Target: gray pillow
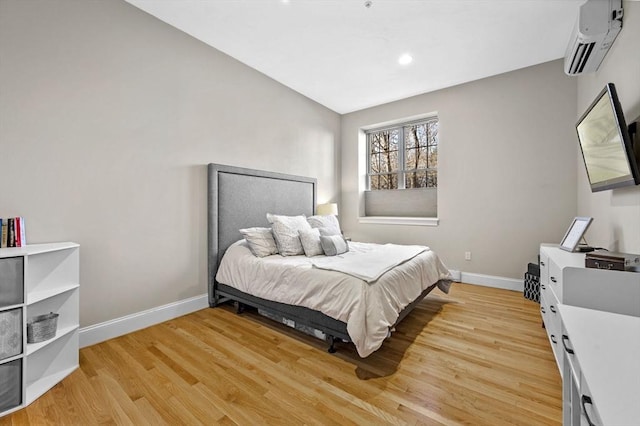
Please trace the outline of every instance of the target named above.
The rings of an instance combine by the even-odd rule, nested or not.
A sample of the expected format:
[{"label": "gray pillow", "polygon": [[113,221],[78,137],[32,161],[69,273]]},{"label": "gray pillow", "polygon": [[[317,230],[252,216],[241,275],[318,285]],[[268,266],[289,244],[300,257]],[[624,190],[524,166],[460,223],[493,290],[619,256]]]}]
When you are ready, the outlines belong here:
[{"label": "gray pillow", "polygon": [[[316,215],[308,218],[307,219],[312,228],[325,228],[325,233],[328,235],[340,235],[342,234],[340,226],[338,219],[335,215]],[[321,232],[322,236],[324,234]]]},{"label": "gray pillow", "polygon": [[306,256],[310,257],[312,256],[323,255],[324,253],[320,240],[320,231],[316,228],[306,231],[299,231],[299,236]]},{"label": "gray pillow", "polygon": [[320,236],[321,243],[324,253],[328,256],[333,256],[344,253],[349,251],[348,243],[344,237],[340,235],[334,235],[332,236]]},{"label": "gray pillow", "polygon": [[253,227],[239,230],[247,242],[250,250],[256,257],[263,257],[279,253],[272,232],[270,228]]},{"label": "gray pillow", "polygon": [[296,216],[291,216],[275,215],[267,213],[267,219],[272,225],[272,230],[279,253],[284,256],[299,255],[304,254],[304,249],[299,237],[299,231],[305,231],[312,230],[304,215]]},{"label": "gray pillow", "polygon": [[314,229],[318,229],[319,232],[321,236],[325,236],[342,235],[341,233],[336,234],[334,228],[321,227],[319,228],[312,228]]}]

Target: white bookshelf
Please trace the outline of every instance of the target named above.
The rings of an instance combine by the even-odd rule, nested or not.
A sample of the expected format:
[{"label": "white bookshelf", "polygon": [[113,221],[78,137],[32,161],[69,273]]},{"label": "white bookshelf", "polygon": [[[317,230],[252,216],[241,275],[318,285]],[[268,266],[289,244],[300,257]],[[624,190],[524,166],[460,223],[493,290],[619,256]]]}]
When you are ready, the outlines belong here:
[{"label": "white bookshelf", "polygon": [[[23,288],[23,297],[20,303],[0,304],[0,314],[13,309],[20,309],[22,314],[22,350],[19,354],[0,360],[0,380],[2,380],[2,367],[6,365],[5,371],[16,371],[17,366],[20,370],[21,383],[18,396],[13,396],[0,390],[0,416],[13,412],[30,404],[79,367],[79,245],[71,242],[59,243],[28,245],[24,247],[0,249],[0,280],[5,279],[5,282],[0,282],[0,287],[10,285],[2,275],[2,262],[6,259],[11,259],[12,264],[21,259],[22,265],[22,277],[9,274],[15,282],[14,284]],[[51,312],[58,313],[56,336],[48,340],[36,343],[27,343],[27,322],[30,318]],[[12,401],[9,405],[3,404],[2,398]]]}]

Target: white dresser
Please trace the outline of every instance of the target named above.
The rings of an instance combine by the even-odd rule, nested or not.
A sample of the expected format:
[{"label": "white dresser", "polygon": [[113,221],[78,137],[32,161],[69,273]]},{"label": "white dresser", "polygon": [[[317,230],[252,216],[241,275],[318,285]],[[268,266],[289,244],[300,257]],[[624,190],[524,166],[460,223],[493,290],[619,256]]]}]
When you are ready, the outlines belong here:
[{"label": "white dresser", "polygon": [[593,425],[632,426],[640,423],[640,400],[637,393],[640,388],[640,317],[619,314],[565,305],[559,305],[559,312],[562,318],[562,331],[564,362],[563,389],[563,425]]},{"label": "white dresser", "polygon": [[563,382],[563,425],[606,425],[619,426],[640,424],[640,406],[637,391],[640,387],[640,273],[585,268],[585,254],[567,252],[554,245],[543,244],[540,248],[540,266],[541,314]]},{"label": "white dresser", "polygon": [[585,268],[585,254],[569,252],[559,249],[557,245],[544,244],[540,246],[540,306],[542,317],[561,375],[563,371],[562,331],[558,305],[563,304],[634,316],[640,316],[640,273]]}]

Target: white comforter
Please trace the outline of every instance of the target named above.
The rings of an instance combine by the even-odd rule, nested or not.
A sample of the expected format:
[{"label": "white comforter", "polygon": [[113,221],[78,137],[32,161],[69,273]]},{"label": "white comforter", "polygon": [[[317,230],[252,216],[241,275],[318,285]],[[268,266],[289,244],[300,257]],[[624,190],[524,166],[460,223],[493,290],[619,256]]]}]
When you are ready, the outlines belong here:
[{"label": "white comforter", "polygon": [[369,283],[374,282],[391,269],[411,259],[430,248],[422,246],[404,245],[386,244],[367,251],[362,250],[356,251],[352,250],[336,256],[320,256],[311,258],[310,262],[317,268],[336,271],[345,273],[361,279]]},{"label": "white comforter", "polygon": [[[216,277],[217,281],[261,298],[292,305],[304,306],[321,312],[347,324],[347,330],[361,357],[366,357],[380,347],[403,309],[420,295],[424,289],[439,281],[438,286],[443,292],[448,292],[451,278],[449,271],[434,252],[426,248],[410,259],[385,272],[376,280],[370,283],[345,273],[315,268],[312,263],[321,259],[323,263],[329,262],[331,257],[280,256],[276,255],[260,258],[253,256],[245,241],[241,240],[229,247],[220,264]],[[385,245],[351,242],[349,247],[352,258],[359,253],[369,253],[381,250]]]}]

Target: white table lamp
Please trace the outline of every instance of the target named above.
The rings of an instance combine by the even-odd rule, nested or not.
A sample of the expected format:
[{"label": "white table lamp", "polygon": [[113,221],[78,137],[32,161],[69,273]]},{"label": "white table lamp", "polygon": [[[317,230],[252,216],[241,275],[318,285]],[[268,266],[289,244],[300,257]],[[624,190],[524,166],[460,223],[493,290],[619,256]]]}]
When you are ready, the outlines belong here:
[{"label": "white table lamp", "polygon": [[316,212],[317,215],[338,215],[338,208],[337,203],[328,203],[324,204],[321,204],[317,205]]}]

